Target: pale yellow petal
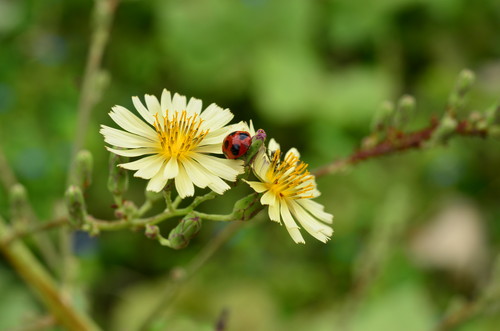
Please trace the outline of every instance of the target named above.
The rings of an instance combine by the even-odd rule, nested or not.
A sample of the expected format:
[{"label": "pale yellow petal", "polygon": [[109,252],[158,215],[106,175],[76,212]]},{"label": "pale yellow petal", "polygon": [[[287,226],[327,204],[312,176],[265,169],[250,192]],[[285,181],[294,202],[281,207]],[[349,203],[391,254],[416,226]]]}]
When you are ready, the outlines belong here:
[{"label": "pale yellow petal", "polygon": [[156,97],[152,95],[145,95],[145,101],[148,109],[151,114],[152,115],[161,114],[161,108],[160,103]]},{"label": "pale yellow petal", "polygon": [[188,103],[186,107],[186,108],[187,113],[189,116],[196,113],[196,114],[200,114],[200,113],[202,109],[202,101],[199,99],[195,98],[191,98]]},{"label": "pale yellow petal", "polygon": [[189,177],[195,185],[201,188],[204,188],[208,186],[215,175],[212,174],[205,168],[195,161],[188,158],[181,160]]},{"label": "pale yellow petal", "polygon": [[179,166],[177,158],[173,157],[171,157],[168,161],[165,166],[164,175],[167,178],[173,178],[179,175]]},{"label": "pale yellow petal", "polygon": [[286,153],[285,158],[285,159],[290,155],[294,155],[298,158],[300,158],[300,154],[296,148],[292,148]]},{"label": "pale yellow petal", "polygon": [[260,200],[263,205],[273,205],[277,203],[277,198],[274,192],[270,191],[266,191],[262,196]]},{"label": "pale yellow petal", "polygon": [[201,153],[210,154],[208,153],[215,154],[222,154],[222,144],[212,144],[208,145],[203,145],[196,147],[193,151],[193,152],[197,153]]},{"label": "pale yellow petal", "polygon": [[292,213],[298,221],[304,228],[307,232],[317,239],[323,242],[328,241],[333,233],[333,229],[317,220],[304,210],[303,207],[296,202],[292,200],[288,201],[288,205]]},{"label": "pale yellow petal", "polygon": [[157,135],[153,128],[140,119],[125,108],[121,106],[114,106],[109,114],[109,115],[120,127],[129,132],[142,136],[146,137],[152,140],[157,139]]},{"label": "pale yellow petal", "polygon": [[274,138],[270,138],[272,139],[270,140],[268,145],[268,149],[270,152],[274,152],[279,149],[280,149],[280,145],[278,144]]},{"label": "pale yellow petal", "polygon": [[150,155],[152,156],[147,156],[136,160],[131,162],[124,163],[119,165],[121,167],[130,170],[138,170],[144,167],[148,167],[157,162],[159,159],[158,155]]},{"label": "pale yellow petal", "polygon": [[270,220],[280,223],[281,223],[280,214],[280,204],[279,202],[272,205],[269,205],[268,209],[268,213]]},{"label": "pale yellow petal", "polygon": [[135,96],[131,98],[136,109],[139,113],[149,124],[153,125],[155,120],[153,116],[143,104],[137,96]]},{"label": "pale yellow petal", "polygon": [[163,175],[163,169],[164,165],[163,165],[155,176],[152,177],[148,183],[146,190],[155,192],[159,192],[164,188],[167,183],[168,179]]},{"label": "pale yellow petal", "polygon": [[179,194],[180,197],[183,198],[194,195],[194,187],[192,182],[186,172],[182,164],[178,167],[178,174],[175,178],[175,185],[176,189]]},{"label": "pale yellow petal", "polygon": [[261,193],[268,190],[267,186],[263,183],[262,182],[250,181],[244,181],[253,189],[258,193]]},{"label": "pale yellow petal", "polygon": [[175,93],[172,102],[174,111],[179,111],[186,110],[186,97],[177,93]]},{"label": "pale yellow petal", "polygon": [[158,150],[154,148],[146,148],[126,149],[116,149],[106,146],[105,146],[107,150],[115,154],[127,157],[135,157],[150,154],[155,154],[159,151]]},{"label": "pale yellow petal", "polygon": [[147,163],[143,163],[143,165],[138,171],[134,173],[134,176],[146,179],[150,179],[156,175],[159,172],[163,165],[165,160],[163,156],[159,155],[155,155],[141,159],[144,160],[149,157],[149,159]]},{"label": "pale yellow petal", "polygon": [[209,128],[212,130],[216,130],[222,127],[231,121],[234,116],[229,109],[223,109],[215,104],[211,104],[202,112],[200,116],[204,120],[203,124],[203,128]]},{"label": "pale yellow petal", "polygon": [[290,235],[294,241],[296,243],[300,243],[304,244],[305,242],[302,235],[301,234],[299,228],[293,218],[290,212],[286,203],[281,203],[281,207],[280,212],[283,219],[283,221]]},{"label": "pale yellow petal", "polygon": [[296,201],[306,210],[313,215],[324,222],[331,224],[333,223],[333,215],[328,213],[324,211],[324,206],[310,199],[300,199]]},{"label": "pale yellow petal", "polygon": [[171,94],[167,89],[163,89],[163,91],[161,97],[161,102],[162,116],[165,116],[167,110],[172,111],[173,109]]},{"label": "pale yellow petal", "polygon": [[101,125],[101,129],[100,132],[104,137],[105,142],[112,145],[117,147],[128,148],[135,148],[148,147],[153,148],[157,146],[157,142],[151,140],[147,138],[121,130]]},{"label": "pale yellow petal", "polygon": [[192,158],[201,164],[208,169],[213,173],[222,178],[230,181],[234,181],[239,173],[243,173],[244,170],[243,165],[243,161],[239,160],[232,160],[217,158],[213,156],[197,153],[193,153]]},{"label": "pale yellow petal", "polygon": [[219,194],[224,194],[222,193],[231,188],[230,187],[230,186],[219,177],[213,175],[211,182],[208,185],[209,188],[215,192]]}]

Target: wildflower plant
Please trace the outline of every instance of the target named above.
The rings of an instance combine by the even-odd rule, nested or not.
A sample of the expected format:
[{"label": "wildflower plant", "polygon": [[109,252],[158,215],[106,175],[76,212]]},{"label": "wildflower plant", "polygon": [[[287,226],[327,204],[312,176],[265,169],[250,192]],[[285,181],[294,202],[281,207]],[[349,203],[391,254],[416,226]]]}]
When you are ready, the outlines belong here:
[{"label": "wildflower plant", "polygon": [[[334,231],[326,223],[331,224],[333,216],[325,212],[323,206],[311,199],[320,195],[313,176],[307,169],[307,165],[299,160],[299,153],[295,148],[290,150],[282,161],[278,143],[272,138],[267,148],[265,144],[266,134],[264,130],[255,131],[252,121],[228,125],[234,115],[228,110],[212,104],[202,111],[202,101],[195,98],[190,99],[164,89],[160,99],[150,95],[145,96],[146,106],[136,97],[131,98],[140,118],[122,106],[114,106],[109,115],[122,130],[103,125],[100,131],[106,143],[112,145],[105,147],[112,153],[121,157],[139,157],[134,161],[115,164],[121,168],[135,171],[134,176],[149,180],[145,191],[162,192],[166,195],[167,213],[176,214],[182,199],[195,195],[195,186],[202,189],[207,188],[213,191],[202,196],[201,200],[210,199],[227,191],[231,187],[224,180],[236,185],[244,180],[258,193],[263,193],[259,200],[262,206],[268,206],[270,219],[279,223],[283,222],[295,243],[305,243],[297,222],[316,239],[326,243]],[[175,248],[184,248],[192,237],[198,232],[203,218],[215,220],[225,219],[229,216],[203,215],[195,211],[197,199],[189,207],[184,209],[186,216],[166,239],[162,236],[156,226],[157,219],[144,222],[148,237],[158,240],[161,244]],[[223,153],[223,139],[236,129],[245,129],[252,138],[249,150],[242,151],[241,158],[227,158],[215,156]],[[259,181],[246,180],[252,172]],[[121,196],[116,196],[116,202],[123,208]],[[130,217],[130,213],[120,211],[120,217]],[[172,193],[178,193],[175,202],[170,201]],[[195,224],[196,231],[185,224]],[[118,180],[112,175],[110,181]],[[224,146],[224,148],[233,148],[236,146]]]},{"label": "wildflower plant", "polygon": [[[406,130],[402,124],[411,118],[416,106],[414,97],[404,96],[396,104],[386,103],[375,113],[371,130],[352,153],[311,171],[296,147],[278,145],[270,131],[256,130],[251,118],[234,124],[232,112],[215,104],[204,105],[201,100],[165,90],[158,96],[132,97],[133,110],[117,105],[108,114],[117,126],[102,125],[100,129],[109,157],[107,188],[114,200],[114,219],[98,219],[87,203],[89,185],[97,185],[104,190],[105,183],[93,182],[93,154],[82,147],[91,113],[108,79],[100,66],[117,1],[97,0],[95,10],[96,28],[93,35],[78,108],[78,124],[62,208],[50,221],[40,221],[29,200],[27,190],[19,183],[0,149],[0,180],[9,193],[9,223],[0,215],[0,252],[39,298],[48,312],[52,324],[68,330],[100,330],[98,324],[75,301],[70,283],[74,278],[72,266],[76,259],[72,249],[72,236],[75,231],[84,231],[95,237],[106,231],[130,230],[171,249],[189,249],[189,244],[203,228],[204,222],[229,222],[184,269],[172,273],[167,291],[142,323],[141,330],[151,330],[159,318],[160,312],[167,306],[184,281],[195,274],[209,259],[239,228],[254,223],[255,217],[284,225],[293,242],[323,245],[335,240],[333,225],[333,207],[329,204],[322,205],[316,178],[333,174],[375,158],[411,150],[421,150],[443,145],[457,137],[500,138],[500,107],[496,104],[482,112],[465,110],[465,98],[474,81],[474,74],[468,70],[462,70],[441,117],[432,117],[426,125],[415,131]],[[457,313],[443,319],[442,324],[460,322],[500,300],[498,281],[500,274],[500,257],[488,282],[475,300],[462,306]],[[228,210],[228,214],[213,214],[201,212],[198,207],[213,199],[224,199],[224,194],[236,186],[241,186],[244,193]],[[360,297],[368,282],[375,276],[382,262],[373,256],[356,282],[356,297]],[[127,197],[131,173],[144,182],[144,203],[138,204]],[[377,233],[384,243],[394,238],[395,222]],[[384,255],[389,251],[389,245],[376,243],[367,247]],[[58,243],[46,232],[51,229],[60,229]],[[168,234],[162,233],[160,223],[168,223],[171,229]],[[226,141],[227,136],[239,131],[245,131],[241,138],[237,135]],[[154,205],[164,205],[161,211],[151,215]],[[21,239],[33,236],[33,242],[28,245]],[[245,139],[245,144],[237,144],[239,139]],[[310,236],[320,242],[309,241]],[[222,153],[232,149],[234,153]],[[348,304],[349,309],[357,305]]]}]

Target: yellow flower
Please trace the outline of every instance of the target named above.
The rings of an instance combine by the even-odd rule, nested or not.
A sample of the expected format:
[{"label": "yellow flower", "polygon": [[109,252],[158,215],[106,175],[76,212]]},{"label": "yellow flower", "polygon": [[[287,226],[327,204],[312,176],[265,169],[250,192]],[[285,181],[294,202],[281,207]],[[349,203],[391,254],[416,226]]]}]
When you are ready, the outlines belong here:
[{"label": "yellow flower", "polygon": [[257,193],[264,193],[261,198],[261,203],[268,206],[268,213],[271,220],[281,223],[283,221],[292,239],[297,243],[305,243],[296,221],[311,235],[322,242],[328,241],[333,233],[333,229],[324,223],[331,224],[334,216],[324,211],[324,206],[312,200],[321,194],[316,187],[315,177],[307,169],[307,165],[299,160],[300,156],[295,148],[290,149],[281,161],[281,152],[278,144],[272,138],[268,147],[268,154],[263,151],[258,153],[252,166],[254,174],[260,181],[246,181]]},{"label": "yellow flower", "polygon": [[221,194],[230,187],[224,180],[235,181],[237,175],[243,172],[243,162],[239,160],[230,160],[216,157],[209,154],[222,154],[221,145],[224,138],[229,132],[234,131],[234,126],[226,126],[234,116],[229,109],[223,109],[213,103],[202,111],[202,101],[193,97],[187,102],[186,97],[175,93],[172,98],[170,91],[164,90],[160,100],[150,95],[145,95],[146,107],[137,96],[132,98],[133,104],[140,115],[141,119],[122,106],[114,106],[109,115],[123,130],[117,129],[102,125],[100,131],[106,143],[119,148],[105,147],[110,151],[118,155],[129,157],[141,157],[137,160],[118,165],[126,169],[135,170],[134,176],[149,180],[146,190],[157,192],[161,191],[170,179],[174,179],[177,191],[182,198],[194,195],[194,186],[202,188],[208,187],[217,193]]}]

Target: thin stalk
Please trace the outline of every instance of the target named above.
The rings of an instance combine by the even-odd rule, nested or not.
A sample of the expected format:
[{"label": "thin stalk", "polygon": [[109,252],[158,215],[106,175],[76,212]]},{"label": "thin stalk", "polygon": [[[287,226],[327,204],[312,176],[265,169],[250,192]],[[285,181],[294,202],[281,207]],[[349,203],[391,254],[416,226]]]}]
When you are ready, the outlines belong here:
[{"label": "thin stalk", "polygon": [[47,222],[43,222],[27,228],[19,229],[15,229],[10,235],[3,238],[3,244],[8,244],[13,241],[30,235],[37,234],[41,232],[67,225],[69,221],[65,218],[61,218],[51,221]]},{"label": "thin stalk", "polygon": [[[103,86],[101,64],[105,48],[108,41],[114,15],[119,0],[95,0],[93,21],[95,25],[91,37],[90,46],[83,78],[77,113],[77,124],[70,162],[70,167],[68,172],[67,183],[70,184],[75,174],[75,170],[74,162],[78,151],[82,149],[90,120],[91,112],[101,95]],[[62,229],[60,237],[60,244],[63,255],[62,260],[62,278],[64,283],[68,286],[72,283],[73,277],[71,273],[75,271],[76,266],[76,262],[72,254],[72,231],[69,229]]]},{"label": "thin stalk", "polygon": [[[50,267],[53,272],[58,272],[58,255],[50,238],[43,233],[39,233],[34,236],[34,242],[41,254],[41,256],[46,264]],[[19,183],[14,173],[9,165],[0,145],[0,179],[7,192],[13,187]],[[24,225],[22,221],[12,220],[14,224],[24,227],[36,228],[40,223],[32,206],[28,201],[26,208],[26,222]]]},{"label": "thin stalk", "polygon": [[0,250],[5,257],[17,272],[37,295],[47,308],[53,315],[61,326],[68,330],[75,331],[90,331],[99,330],[98,326],[84,313],[75,309],[70,303],[67,298],[60,293],[54,280],[40,262],[36,259],[25,245],[20,241],[16,241],[6,244],[4,238],[9,235],[9,228],[2,218],[0,218]]}]

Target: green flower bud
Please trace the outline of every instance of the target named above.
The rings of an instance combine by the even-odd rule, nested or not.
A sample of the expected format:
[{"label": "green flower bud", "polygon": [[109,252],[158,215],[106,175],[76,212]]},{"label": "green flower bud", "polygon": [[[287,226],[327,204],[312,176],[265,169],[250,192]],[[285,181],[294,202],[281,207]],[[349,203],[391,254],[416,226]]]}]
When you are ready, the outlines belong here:
[{"label": "green flower bud", "polygon": [[127,200],[123,202],[121,209],[124,215],[127,220],[132,220],[136,218],[138,213],[138,209],[136,205],[131,201]]},{"label": "green flower bud", "polygon": [[127,191],[128,187],[128,173],[125,169],[118,166],[120,164],[127,162],[128,158],[111,153],[110,155],[109,164],[108,190],[115,196],[120,196]]},{"label": "green flower bud", "polygon": [[65,196],[65,200],[68,213],[68,218],[70,223],[75,227],[80,228],[85,222],[87,216],[86,211],[85,203],[81,189],[78,186],[72,185],[66,190]]},{"label": "green flower bud", "polygon": [[404,95],[399,99],[396,112],[394,113],[393,124],[398,127],[405,123],[408,119],[415,111],[416,101],[414,97],[409,95]]},{"label": "green flower bud", "polygon": [[475,81],[475,76],[474,72],[468,69],[464,69],[460,72],[456,87],[456,92],[457,92],[462,95],[468,92],[474,83]]},{"label": "green flower bud", "polygon": [[448,139],[455,131],[457,127],[458,123],[456,119],[451,116],[447,114],[441,120],[438,126],[435,130],[429,142],[429,146],[432,146],[436,144],[445,143]]},{"label": "green flower bud", "polygon": [[192,215],[186,215],[179,223],[169,234],[168,239],[170,243],[170,247],[177,249],[181,249],[186,247],[189,243],[192,238],[198,233],[201,228],[202,222],[200,218]]},{"label": "green flower bud", "polygon": [[20,220],[27,219],[28,215],[29,206],[27,194],[26,190],[23,185],[19,184],[14,184],[16,185],[12,186],[9,192],[10,208],[11,218],[14,220]]},{"label": "green flower bud", "polygon": [[75,168],[74,173],[73,184],[78,186],[83,189],[85,189],[89,187],[91,183],[92,178],[93,162],[93,156],[88,150],[82,150],[77,153],[75,160]]},{"label": "green flower bud", "polygon": [[386,130],[390,126],[392,117],[393,117],[395,110],[394,104],[389,101],[385,101],[375,113],[373,118],[371,127],[373,131],[381,131]]},{"label": "green flower bud", "polygon": [[147,224],[145,228],[145,234],[148,238],[153,239],[157,239],[160,234],[160,232],[158,226],[154,225]]},{"label": "green flower bud", "polygon": [[267,136],[264,130],[260,128],[252,138],[252,143],[248,150],[246,154],[246,158],[245,163],[247,165],[251,164],[255,158],[258,152],[262,149]]},{"label": "green flower bud", "polygon": [[465,97],[470,90],[475,80],[475,74],[471,70],[465,69],[460,72],[460,73],[454,88],[450,94],[448,102],[449,106],[448,111],[452,112],[459,109],[463,107]]},{"label": "green flower bud", "polygon": [[257,213],[261,211],[264,207],[260,202],[258,193],[253,193],[237,201],[234,206],[233,210],[234,220],[245,221],[249,220],[254,217]]}]

